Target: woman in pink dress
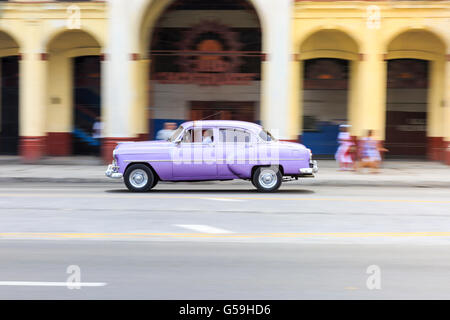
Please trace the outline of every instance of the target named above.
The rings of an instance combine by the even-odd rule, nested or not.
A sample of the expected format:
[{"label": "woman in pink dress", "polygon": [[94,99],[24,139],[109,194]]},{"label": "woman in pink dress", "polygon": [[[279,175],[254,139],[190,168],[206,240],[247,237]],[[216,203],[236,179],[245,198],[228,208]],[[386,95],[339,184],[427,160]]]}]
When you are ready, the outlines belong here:
[{"label": "woman in pink dress", "polygon": [[352,149],[354,146],[353,140],[348,131],[349,125],[340,125],[340,131],[338,137],[339,146],[335,155],[335,159],[336,159],[339,165],[340,170],[353,170],[353,164]]}]

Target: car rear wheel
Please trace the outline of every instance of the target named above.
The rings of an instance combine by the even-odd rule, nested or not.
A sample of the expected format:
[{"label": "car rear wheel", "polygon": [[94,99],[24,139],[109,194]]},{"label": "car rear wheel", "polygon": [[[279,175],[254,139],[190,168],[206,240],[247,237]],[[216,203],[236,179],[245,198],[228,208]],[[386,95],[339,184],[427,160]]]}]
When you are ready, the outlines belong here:
[{"label": "car rear wheel", "polygon": [[157,181],[156,177],[152,171],[148,166],[141,164],[132,164],[126,171],[124,176],[124,180],[125,184],[130,191],[135,192],[144,192],[148,191],[156,185]]},{"label": "car rear wheel", "polygon": [[263,192],[272,192],[278,190],[281,185],[282,181],[282,175],[278,167],[260,167],[255,170],[252,179],[252,181],[258,191]]}]

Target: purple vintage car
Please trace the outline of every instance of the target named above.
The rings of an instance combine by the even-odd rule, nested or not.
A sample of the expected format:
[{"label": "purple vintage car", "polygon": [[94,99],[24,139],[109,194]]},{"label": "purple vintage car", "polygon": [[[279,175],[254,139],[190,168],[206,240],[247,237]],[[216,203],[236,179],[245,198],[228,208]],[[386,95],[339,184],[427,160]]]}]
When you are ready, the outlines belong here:
[{"label": "purple vintage car", "polygon": [[158,181],[196,181],[241,179],[250,180],[259,191],[268,192],[277,190],[283,181],[288,181],[304,177],[313,177],[318,170],[316,161],[312,161],[312,154],[310,150],[301,144],[276,140],[270,133],[257,124],[240,121],[229,121],[209,120],[185,122],[179,127],[167,141],[129,142],[119,143],[113,152],[113,162],[106,171],[106,176],[113,178],[123,178],[128,189],[135,192],[144,192],[153,188]]}]

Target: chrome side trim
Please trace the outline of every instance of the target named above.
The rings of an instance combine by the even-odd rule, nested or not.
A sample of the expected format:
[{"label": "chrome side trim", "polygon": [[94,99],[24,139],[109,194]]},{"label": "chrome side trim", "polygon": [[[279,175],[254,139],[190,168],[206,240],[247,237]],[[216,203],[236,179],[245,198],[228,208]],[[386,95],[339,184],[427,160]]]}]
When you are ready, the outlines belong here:
[{"label": "chrome side trim", "polygon": [[[199,162],[210,161],[215,160],[213,161],[221,162],[225,163],[229,161],[229,159],[223,159],[217,160],[211,159],[211,160],[207,159],[199,160],[148,160],[143,159],[139,160],[122,160],[127,163],[134,162]],[[239,161],[239,162],[244,161],[253,161],[251,162],[259,161],[268,162],[273,161],[275,160],[269,159],[233,159],[232,162]],[[296,158],[298,159],[280,159],[277,161],[304,161],[304,159],[300,159]]]}]

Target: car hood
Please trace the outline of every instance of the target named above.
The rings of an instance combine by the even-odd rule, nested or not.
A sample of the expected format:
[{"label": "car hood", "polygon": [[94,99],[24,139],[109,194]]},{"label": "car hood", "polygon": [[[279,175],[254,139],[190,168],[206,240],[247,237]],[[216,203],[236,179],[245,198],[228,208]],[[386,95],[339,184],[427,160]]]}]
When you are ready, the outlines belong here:
[{"label": "car hood", "polygon": [[276,144],[280,146],[278,147],[284,147],[292,149],[308,149],[302,144],[293,142],[285,141],[277,141]]}]

